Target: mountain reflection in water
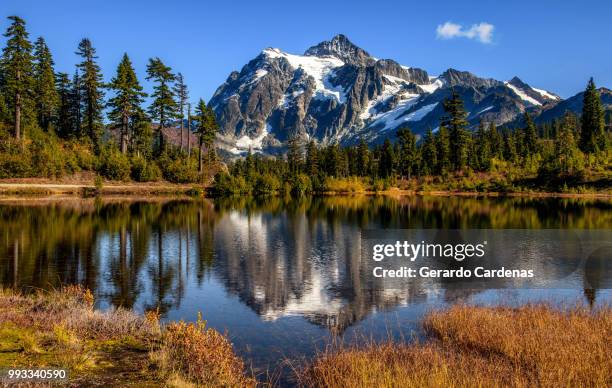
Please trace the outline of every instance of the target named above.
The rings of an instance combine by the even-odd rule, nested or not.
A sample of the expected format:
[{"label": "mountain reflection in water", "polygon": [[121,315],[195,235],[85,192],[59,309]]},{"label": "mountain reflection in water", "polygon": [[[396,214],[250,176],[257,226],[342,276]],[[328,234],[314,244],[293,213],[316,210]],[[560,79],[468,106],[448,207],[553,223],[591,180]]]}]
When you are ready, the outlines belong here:
[{"label": "mountain reflection in water", "polygon": [[[612,226],[612,204],[611,200],[535,198],[383,197],[308,197],[298,200],[275,198],[177,201],[75,200],[0,203],[0,284],[5,287],[56,289],[63,284],[80,283],[94,291],[99,309],[114,306],[142,310],[159,308],[165,319],[194,320],[200,310],[211,326],[228,332],[242,353],[262,367],[291,352],[300,355],[312,353],[316,342],[330,333],[342,333],[364,321],[370,321],[360,328],[368,334],[386,335],[389,329],[378,317],[392,311],[400,322],[399,329],[414,328],[418,319],[426,309],[458,300],[495,301],[506,297],[495,291],[437,290],[414,281],[397,290],[374,291],[366,285],[370,275],[362,270],[360,254],[360,233],[362,229],[443,228],[557,228],[606,229]],[[528,293],[521,291],[504,291],[522,300],[534,296],[583,297],[582,291],[559,293],[541,291]],[[610,299],[608,291],[586,290],[584,294],[591,303],[599,298]]]}]

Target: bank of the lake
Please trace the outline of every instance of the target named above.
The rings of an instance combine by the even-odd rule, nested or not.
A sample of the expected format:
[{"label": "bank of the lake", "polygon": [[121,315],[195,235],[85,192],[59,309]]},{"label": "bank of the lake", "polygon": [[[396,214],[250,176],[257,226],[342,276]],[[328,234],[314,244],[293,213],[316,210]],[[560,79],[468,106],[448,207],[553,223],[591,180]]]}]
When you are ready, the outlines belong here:
[{"label": "bank of the lake", "polygon": [[[143,387],[170,386],[183,387],[191,385],[241,387],[256,385],[254,378],[247,373],[243,362],[234,352],[228,339],[216,330],[207,328],[204,320],[191,323],[179,322],[160,324],[157,312],[152,310],[140,316],[129,310],[115,309],[102,312],[93,308],[94,299],[90,291],[78,286],[68,286],[58,290],[47,292],[40,291],[26,295],[6,289],[0,291],[0,369],[62,369],[66,371],[70,386],[134,386]],[[0,380],[7,383],[12,381]]]},{"label": "bank of the lake", "polygon": [[[612,309],[606,306],[593,309],[579,306],[558,308],[538,303],[517,308],[458,305],[445,310],[429,312],[422,324],[427,337],[423,342],[407,340],[351,345],[329,346],[312,360],[300,365],[292,361],[292,376],[283,380],[306,387],[402,386],[407,387],[438,386],[511,386],[515,387],[606,386],[612,378],[612,359],[609,354],[612,344]],[[128,310],[118,309],[101,312],[93,309],[93,295],[81,286],[70,286],[50,292],[37,291],[26,295],[6,289],[0,291],[0,368],[67,368],[70,384],[106,386],[167,386],[182,387],[194,385],[240,387],[261,385],[278,386],[275,371],[255,376],[235,353],[227,337],[208,327],[203,319],[191,324],[179,322],[161,324],[156,311],[149,311],[142,316]]]},{"label": "bank of the lake", "polygon": [[[19,181],[6,181],[0,180],[0,199],[32,198],[65,196],[70,197],[91,197],[95,196],[118,197],[198,197],[202,196],[211,197],[218,196],[208,187],[200,185],[180,184],[175,184],[167,182],[142,183],[130,182],[106,182],[99,186],[83,182],[77,183],[34,182],[30,183]],[[388,189],[376,190],[367,189],[356,191],[325,191],[311,195],[330,196],[380,195],[395,196],[447,196],[470,197],[535,197],[544,198],[548,197],[569,198],[612,198],[612,193],[608,190],[591,190],[560,192],[538,191],[533,190],[510,192],[450,190],[444,189],[429,190],[413,189],[402,189],[394,187]],[[270,195],[281,195],[279,192]],[[250,194],[238,195],[243,196],[250,196]]]}]

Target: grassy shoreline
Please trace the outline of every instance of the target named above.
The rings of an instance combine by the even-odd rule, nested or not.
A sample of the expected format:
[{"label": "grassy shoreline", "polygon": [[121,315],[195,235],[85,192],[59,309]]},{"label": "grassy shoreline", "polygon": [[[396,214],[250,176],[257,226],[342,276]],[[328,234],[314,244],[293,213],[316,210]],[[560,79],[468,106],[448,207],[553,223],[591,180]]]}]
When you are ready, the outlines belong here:
[{"label": "grassy shoreline", "polygon": [[[457,305],[446,310],[429,312],[422,323],[428,339],[423,342],[389,342],[331,347],[317,355],[309,364],[295,368],[293,378],[299,386],[309,387],[398,386],[412,387],[433,386],[544,386],[604,386],[612,380],[612,307],[603,307],[593,310],[581,306],[560,311],[547,305],[528,305],[518,308]],[[148,312],[143,316],[121,309],[102,312],[94,310],[92,294],[78,286],[70,286],[57,291],[47,292],[40,291],[27,295],[7,290],[0,290],[0,367],[61,367],[70,369],[70,385],[141,386],[217,386],[240,387],[261,385],[274,386],[274,381],[257,381],[234,351],[227,337],[210,328],[199,318],[196,323],[174,322],[162,325],[156,312]]]},{"label": "grassy shoreline", "polygon": [[255,379],[246,373],[244,362],[235,354],[227,337],[214,330],[205,327],[205,322],[201,320],[195,323],[176,322],[168,324],[160,324],[158,313],[151,311],[141,316],[131,311],[120,309],[105,311],[94,310],[92,293],[78,286],[69,286],[57,291],[46,292],[40,291],[28,295],[0,289],[0,368],[64,368],[69,370],[69,383],[73,386],[133,386],[146,387],[169,386],[181,387],[200,386],[255,386]]},{"label": "grassy shoreline", "polygon": [[[162,182],[151,184],[114,182],[106,184],[100,188],[96,188],[93,184],[59,183],[24,183],[4,182],[0,180],[0,199],[13,198],[26,198],[30,197],[41,198],[65,196],[70,198],[99,196],[106,197],[121,197],[140,196],[144,197],[195,196],[213,197],[203,187],[195,185],[185,185]],[[322,196],[353,196],[360,195],[373,196],[377,195],[398,196],[447,196],[470,197],[538,197],[547,198],[551,197],[566,198],[612,198],[612,192],[605,192],[599,191],[575,193],[562,192],[532,191],[507,192],[448,190],[439,189],[426,191],[422,190],[413,190],[390,188],[390,189],[375,191],[371,190],[353,191],[328,191],[312,194]]]},{"label": "grassy shoreline", "polygon": [[510,387],[608,386],[612,380],[612,310],[608,307],[593,311],[583,307],[574,307],[562,312],[545,305],[527,305],[519,308],[459,306],[443,311],[432,312],[425,317],[423,324],[428,340],[423,343],[374,343],[359,347],[347,347],[322,353],[300,376],[300,383],[305,386],[320,387],[386,386],[423,387],[512,386]]}]

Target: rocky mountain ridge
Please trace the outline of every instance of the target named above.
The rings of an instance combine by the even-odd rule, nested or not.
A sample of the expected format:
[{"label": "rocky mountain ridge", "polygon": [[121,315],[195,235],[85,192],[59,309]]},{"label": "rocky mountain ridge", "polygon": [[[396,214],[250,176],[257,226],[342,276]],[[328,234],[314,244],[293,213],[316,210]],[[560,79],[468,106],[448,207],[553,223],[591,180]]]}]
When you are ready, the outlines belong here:
[{"label": "rocky mountain ridge", "polygon": [[454,90],[460,94],[464,102],[470,124],[474,127],[482,120],[502,125],[516,121],[526,110],[538,117],[564,101],[554,93],[533,87],[516,77],[506,81],[479,77],[469,72],[450,69],[435,77],[428,74],[425,70],[402,65],[391,59],[377,59],[354,44],[345,35],[338,35],[331,39],[311,47],[302,55],[289,54],[276,48],[266,48],[238,72],[234,71],[216,91],[210,102],[217,116],[220,126],[219,147],[232,155],[241,155],[249,150],[271,154],[283,152],[288,139],[296,136],[305,139],[313,139],[322,144],[336,143],[353,144],[364,138],[370,144],[380,143],[387,137],[393,137],[398,128],[408,126],[419,136],[428,128],[437,129],[440,117],[444,114],[442,103]]}]

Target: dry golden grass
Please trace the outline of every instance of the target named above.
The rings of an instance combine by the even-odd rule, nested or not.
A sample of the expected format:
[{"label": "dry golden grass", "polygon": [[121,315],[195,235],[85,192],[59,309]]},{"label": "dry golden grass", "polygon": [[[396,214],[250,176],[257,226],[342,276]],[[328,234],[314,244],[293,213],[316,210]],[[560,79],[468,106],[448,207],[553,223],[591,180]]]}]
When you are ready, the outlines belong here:
[{"label": "dry golden grass", "polygon": [[302,386],[328,387],[355,387],[360,386],[383,387],[441,387],[504,386],[523,387],[540,386],[545,387],[610,386],[612,382],[612,309],[607,307],[594,311],[579,307],[561,312],[545,305],[529,305],[519,308],[456,306],[447,310],[429,314],[424,321],[424,328],[432,337],[426,344],[403,344],[393,343],[371,344],[362,348],[348,347],[322,354],[310,365],[298,374],[298,380]]},{"label": "dry golden grass", "polygon": [[244,372],[245,368],[242,359],[235,355],[232,346],[227,337],[212,329],[208,328],[200,316],[196,323],[189,323],[181,322],[169,324],[164,331],[162,346],[156,357],[164,370],[171,371],[174,376],[179,376],[183,379],[200,385],[213,387],[218,386],[237,387],[256,386],[256,380],[246,376]]},{"label": "dry golden grass", "polygon": [[94,299],[89,291],[77,286],[73,286],[50,292],[37,292],[27,296],[10,290],[0,290],[0,368],[11,367],[55,367],[68,368],[71,382],[77,386],[117,386],[122,385],[153,386],[222,386],[233,387],[254,385],[254,379],[247,376],[242,360],[236,356],[227,337],[212,329],[206,329],[200,321],[196,324],[176,323],[160,325],[158,312],[147,312],[143,317],[125,309],[113,309],[106,311],[93,310]]}]

